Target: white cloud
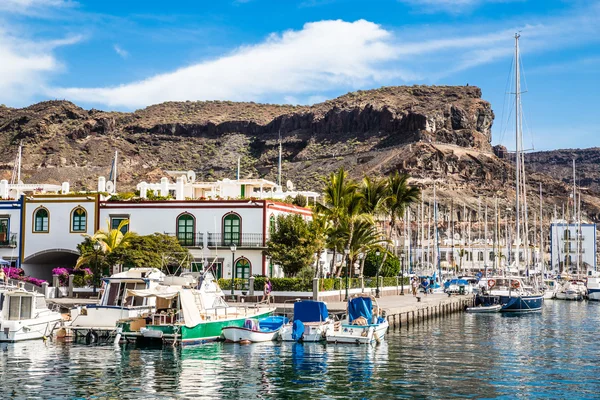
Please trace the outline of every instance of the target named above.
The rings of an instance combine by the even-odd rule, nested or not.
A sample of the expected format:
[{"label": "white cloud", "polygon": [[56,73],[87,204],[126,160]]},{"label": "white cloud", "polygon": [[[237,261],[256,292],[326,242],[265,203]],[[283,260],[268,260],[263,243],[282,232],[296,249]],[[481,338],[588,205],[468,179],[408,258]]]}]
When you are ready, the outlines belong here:
[{"label": "white cloud", "polygon": [[0,0],[0,12],[19,14],[42,16],[44,12],[52,9],[73,7],[77,5],[77,2],[69,0]]},{"label": "white cloud", "polygon": [[62,65],[52,53],[55,48],[76,43],[81,40],[81,36],[75,36],[62,39],[46,41],[30,40],[14,37],[5,30],[0,28],[0,71],[0,102],[13,105],[16,103],[21,104],[27,101],[46,86],[48,78],[51,74],[62,70]]},{"label": "white cloud", "polygon": [[115,44],[113,47],[116,53],[120,56],[125,59],[126,58],[129,56],[129,52],[121,48],[119,45]]}]

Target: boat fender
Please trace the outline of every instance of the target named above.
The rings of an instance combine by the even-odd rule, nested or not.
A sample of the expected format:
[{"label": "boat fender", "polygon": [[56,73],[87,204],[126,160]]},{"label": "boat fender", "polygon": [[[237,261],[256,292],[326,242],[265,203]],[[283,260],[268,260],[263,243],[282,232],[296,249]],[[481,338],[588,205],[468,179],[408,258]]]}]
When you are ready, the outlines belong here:
[{"label": "boat fender", "polygon": [[93,343],[97,342],[98,338],[98,334],[92,330],[90,330],[86,335],[86,344],[89,345],[92,343]]},{"label": "boat fender", "polygon": [[488,286],[489,288],[493,288],[494,287],[496,283],[494,279],[490,279],[489,281],[488,279]]}]

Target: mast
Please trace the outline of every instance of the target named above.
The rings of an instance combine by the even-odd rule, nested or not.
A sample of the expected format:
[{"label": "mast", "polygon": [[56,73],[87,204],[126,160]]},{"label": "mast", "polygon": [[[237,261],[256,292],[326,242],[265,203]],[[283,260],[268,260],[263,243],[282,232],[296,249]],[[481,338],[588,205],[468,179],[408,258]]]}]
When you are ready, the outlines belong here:
[{"label": "mast", "polygon": [[279,147],[278,166],[278,185],[281,186],[282,165],[282,149],[281,134],[279,129]]},{"label": "mast", "polygon": [[113,184],[114,189],[114,193],[117,193],[117,166],[118,164],[117,159],[118,155],[118,151],[119,150],[115,151],[114,168],[114,180]]},{"label": "mast", "polygon": [[544,250],[543,229],[543,199],[542,188],[542,184],[541,182],[539,183],[540,197],[540,252],[541,268],[542,280],[543,280],[545,276]]},{"label": "mast", "polygon": [[521,160],[520,121],[520,82],[519,59],[519,41],[520,35],[516,32],[515,37],[515,105],[516,153],[516,234],[515,245],[516,243],[515,260],[517,270],[519,269],[520,249],[520,190],[521,168]]},{"label": "mast", "polygon": [[19,184],[21,180],[21,172],[22,152],[22,140],[19,145],[18,154],[17,173],[17,179],[16,183]]},{"label": "mast", "polygon": [[487,267],[489,258],[488,249],[488,205],[486,200],[485,209],[485,217],[484,215],[485,220],[484,231],[484,258],[483,256],[484,264],[484,268],[485,276],[487,276]]}]

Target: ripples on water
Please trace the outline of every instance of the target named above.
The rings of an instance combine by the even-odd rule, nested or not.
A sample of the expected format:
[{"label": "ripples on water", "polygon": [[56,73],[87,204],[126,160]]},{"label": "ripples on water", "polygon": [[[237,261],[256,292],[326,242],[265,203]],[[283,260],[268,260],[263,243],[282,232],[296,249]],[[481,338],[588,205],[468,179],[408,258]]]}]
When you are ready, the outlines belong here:
[{"label": "ripples on water", "polygon": [[379,346],[267,343],[243,346],[219,343],[182,348],[154,349],[131,346],[88,346],[77,344],[32,342],[2,345],[0,364],[0,398],[123,398],[158,399],[183,398],[365,398],[599,398],[600,392],[598,341],[600,326],[600,303],[547,302],[542,313],[522,315],[456,315],[427,322],[414,328],[390,331],[385,342]]}]

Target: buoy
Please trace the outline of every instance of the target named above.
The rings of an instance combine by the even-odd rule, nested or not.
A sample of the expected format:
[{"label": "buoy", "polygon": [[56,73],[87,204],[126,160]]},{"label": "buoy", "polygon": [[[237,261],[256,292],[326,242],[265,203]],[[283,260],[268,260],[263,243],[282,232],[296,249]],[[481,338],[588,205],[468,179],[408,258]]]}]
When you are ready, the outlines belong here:
[{"label": "buoy", "polygon": [[239,343],[242,345],[250,344],[251,342],[250,340],[244,339],[242,341],[241,339]]},{"label": "buoy", "polygon": [[67,335],[66,329],[64,328],[60,328],[56,333],[56,338],[65,338]]}]

